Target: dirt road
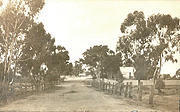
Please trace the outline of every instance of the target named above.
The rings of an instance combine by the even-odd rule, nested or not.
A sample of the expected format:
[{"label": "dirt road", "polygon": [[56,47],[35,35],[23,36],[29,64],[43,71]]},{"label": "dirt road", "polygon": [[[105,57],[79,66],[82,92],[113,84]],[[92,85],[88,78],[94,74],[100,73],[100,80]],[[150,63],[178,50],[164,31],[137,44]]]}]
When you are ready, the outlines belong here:
[{"label": "dirt road", "polygon": [[85,112],[121,112],[119,111],[126,112],[130,112],[134,110],[136,110],[144,112],[154,112],[156,111],[149,108],[144,107],[131,104],[132,105],[128,104],[125,100],[115,98],[102,92],[97,91],[90,87],[87,87],[83,82],[79,81],[68,81],[68,82],[63,83],[61,88],[54,91],[43,93],[44,94],[33,95],[20,100],[15,101],[5,106],[0,108],[0,111],[67,111],[78,112],[76,111]]}]

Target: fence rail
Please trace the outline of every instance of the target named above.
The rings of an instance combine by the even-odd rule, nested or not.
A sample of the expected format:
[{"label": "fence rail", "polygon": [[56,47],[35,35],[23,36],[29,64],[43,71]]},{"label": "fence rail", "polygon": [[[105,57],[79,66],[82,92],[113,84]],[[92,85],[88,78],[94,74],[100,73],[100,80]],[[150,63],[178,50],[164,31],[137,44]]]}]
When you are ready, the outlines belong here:
[{"label": "fence rail", "polygon": [[130,98],[134,97],[132,95],[132,91],[133,87],[132,83],[127,82],[126,84],[122,83],[118,83],[115,81],[111,82],[113,81],[109,81],[105,80],[107,81],[97,80],[91,80],[87,81],[88,85],[92,85],[91,86],[103,91],[108,93],[111,94],[119,95]]},{"label": "fence rail", "polygon": [[[163,82],[164,82],[166,87],[168,88],[175,87],[177,88],[178,86],[180,89],[180,80],[163,80]],[[144,86],[152,86],[153,84],[153,80],[141,80],[141,82],[142,82]],[[125,85],[128,81],[129,84],[131,82],[133,86],[137,86],[138,84],[138,80],[124,80],[123,82]],[[110,83],[109,82],[112,84],[115,83],[115,84],[119,82],[118,81],[106,79],[104,79],[104,82]],[[103,80],[101,79],[102,80],[97,80],[98,82]]]},{"label": "fence rail", "polygon": [[[141,99],[142,99],[142,94],[149,94],[150,97],[150,93],[152,86],[153,88],[152,84],[153,84],[151,80],[142,80],[138,88],[138,85],[137,87],[138,81],[136,80],[124,80],[123,83],[119,83],[116,81],[109,80],[105,79],[107,80],[90,80],[86,81],[88,84],[97,89],[110,94],[118,95],[130,98]],[[173,94],[175,94],[179,93],[180,87],[180,80],[164,80],[165,84],[166,84],[165,89],[164,88],[163,94],[169,94],[168,92],[169,90],[173,90],[174,91]],[[156,90],[153,92],[157,95],[160,93]],[[165,91],[168,93],[164,93]],[[172,94],[171,92],[170,94]]]}]

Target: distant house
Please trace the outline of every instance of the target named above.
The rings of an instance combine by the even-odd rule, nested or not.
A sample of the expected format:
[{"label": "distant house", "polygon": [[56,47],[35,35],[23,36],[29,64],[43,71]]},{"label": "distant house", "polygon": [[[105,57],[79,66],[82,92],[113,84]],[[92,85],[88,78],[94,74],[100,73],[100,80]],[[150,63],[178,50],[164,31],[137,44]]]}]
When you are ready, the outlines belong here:
[{"label": "distant house", "polygon": [[135,68],[133,67],[120,67],[120,71],[123,75],[123,77],[127,79],[131,79],[135,77],[134,76]]},{"label": "distant house", "polygon": [[81,73],[80,72],[79,77],[85,77],[87,75],[85,73]]}]

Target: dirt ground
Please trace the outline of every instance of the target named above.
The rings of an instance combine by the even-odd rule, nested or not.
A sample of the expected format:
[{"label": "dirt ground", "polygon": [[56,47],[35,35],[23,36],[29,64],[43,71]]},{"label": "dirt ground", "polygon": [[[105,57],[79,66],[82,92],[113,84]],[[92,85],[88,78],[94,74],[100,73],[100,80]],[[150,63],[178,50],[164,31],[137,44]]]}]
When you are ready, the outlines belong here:
[{"label": "dirt ground", "polygon": [[[154,96],[154,105],[152,106],[148,104],[149,102],[150,89],[146,89],[148,88],[144,89],[143,90],[142,101],[138,104],[145,106],[152,107],[150,108],[155,108],[164,112],[180,112],[179,109],[179,108],[180,92],[175,89],[165,89],[161,90],[165,93],[158,94],[157,89]],[[128,102],[133,102],[137,100],[138,94],[137,87],[135,92],[134,90],[133,93],[133,100],[128,99],[127,98]]]},{"label": "dirt ground", "polygon": [[0,111],[58,111],[85,112],[136,112],[147,112],[161,112],[160,110],[156,109],[152,109],[152,108],[140,105],[136,105],[129,103],[125,100],[122,98],[117,98],[112,96],[96,90],[86,85],[81,81],[68,81],[64,83],[56,90],[29,96],[23,99],[18,100],[0,108]]}]

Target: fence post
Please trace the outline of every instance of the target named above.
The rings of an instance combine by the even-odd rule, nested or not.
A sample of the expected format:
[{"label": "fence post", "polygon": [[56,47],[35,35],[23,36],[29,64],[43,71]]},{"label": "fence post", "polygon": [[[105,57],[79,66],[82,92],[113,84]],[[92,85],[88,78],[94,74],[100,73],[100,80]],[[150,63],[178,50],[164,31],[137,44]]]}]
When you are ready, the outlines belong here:
[{"label": "fence post", "polygon": [[102,82],[101,80],[100,87],[103,92],[103,81]]},{"label": "fence post", "polygon": [[109,90],[108,89],[108,83],[105,83],[106,87],[105,85],[105,91]]},{"label": "fence post", "polygon": [[110,93],[111,87],[111,85],[109,81],[108,93]]},{"label": "fence post", "polygon": [[103,92],[103,79],[101,82],[101,89]]},{"label": "fence post", "polygon": [[124,83],[121,83],[120,85],[120,89],[119,96],[120,94],[121,96],[124,91]]},{"label": "fence post", "polygon": [[138,93],[139,91],[138,96],[138,100],[141,101],[142,101],[142,90],[143,82],[140,82],[139,89]]},{"label": "fence post", "polygon": [[91,83],[92,88],[94,86],[93,81],[94,83],[94,78]]},{"label": "fence post", "polygon": [[95,86],[95,80],[93,78],[93,82],[92,83],[94,88]]},{"label": "fence post", "polygon": [[114,93],[117,94],[118,83],[116,84],[115,85],[115,89]]},{"label": "fence post", "polygon": [[151,85],[151,88],[149,98],[149,104],[153,104],[153,100],[154,92],[154,85]]},{"label": "fence post", "polygon": [[102,80],[102,91],[104,91],[104,80]]},{"label": "fence post", "polygon": [[128,82],[127,82],[125,87],[124,96],[127,97],[128,87]]},{"label": "fence post", "polygon": [[98,84],[96,80],[95,81],[95,88],[99,87],[98,86]]},{"label": "fence post", "polygon": [[101,90],[101,80],[99,80],[99,85],[98,89]]},{"label": "fence post", "polygon": [[128,93],[130,94],[128,95],[130,99],[131,97],[132,99],[132,82],[130,82],[129,89]]},{"label": "fence post", "polygon": [[94,87],[94,78],[91,83],[91,86]]},{"label": "fence post", "polygon": [[103,91],[106,91],[106,83],[104,81],[104,87]]},{"label": "fence post", "polygon": [[27,92],[27,86],[25,82],[25,92]]},{"label": "fence post", "polygon": [[99,86],[99,82],[97,80],[96,82],[96,88],[100,87]]},{"label": "fence post", "polygon": [[105,91],[105,83],[103,79],[103,83],[102,90]]},{"label": "fence post", "polygon": [[111,91],[113,95],[114,92],[114,81],[112,85],[112,90]]},{"label": "fence post", "polygon": [[96,88],[97,87],[96,80],[94,80],[94,88]]},{"label": "fence post", "polygon": [[31,86],[33,92],[34,89],[33,84]]},{"label": "fence post", "polygon": [[100,83],[101,82],[97,81],[97,89],[99,89]]}]

